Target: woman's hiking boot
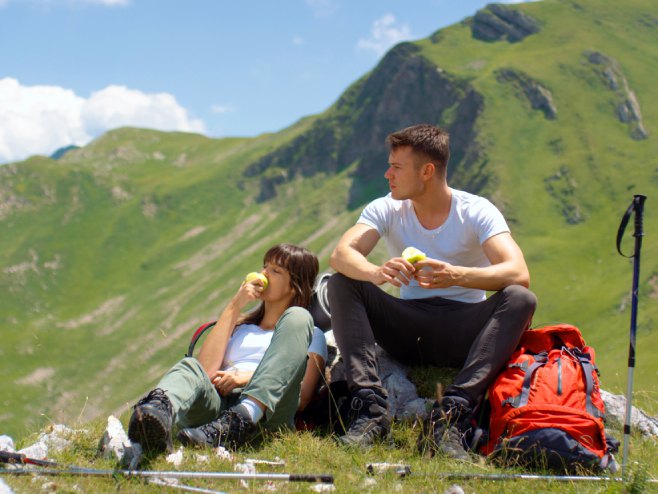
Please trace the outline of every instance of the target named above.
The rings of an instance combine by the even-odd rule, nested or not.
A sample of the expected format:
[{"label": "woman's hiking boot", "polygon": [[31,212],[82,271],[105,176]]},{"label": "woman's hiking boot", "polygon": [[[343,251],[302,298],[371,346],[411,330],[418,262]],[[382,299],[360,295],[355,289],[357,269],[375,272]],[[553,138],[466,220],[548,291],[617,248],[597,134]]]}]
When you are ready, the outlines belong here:
[{"label": "woman's hiking boot", "polygon": [[133,407],[133,412],[129,421],[128,436],[131,441],[140,444],[146,453],[160,453],[173,450],[171,433],[172,429],[172,405],[164,390],[157,388],[150,392]]},{"label": "woman's hiking boot", "polygon": [[418,451],[422,454],[428,453],[432,456],[436,454],[459,460],[468,460],[469,456],[464,443],[464,427],[472,412],[468,400],[455,396],[445,396],[440,402],[435,402],[429,417],[424,423],[423,428],[417,442]]},{"label": "woman's hiking boot", "polygon": [[236,405],[222,413],[217,420],[195,428],[187,428],[183,429],[178,433],[177,438],[186,446],[190,445],[197,446],[214,448],[220,446],[234,450],[245,444],[250,438],[254,436],[258,428],[257,424],[253,423],[248,413],[244,407],[240,405]]},{"label": "woman's hiking boot", "polygon": [[350,420],[349,428],[344,435],[339,437],[339,441],[347,445],[354,445],[362,447],[367,447],[371,446],[378,441],[388,437],[390,430],[390,420],[387,408],[387,400],[381,393],[374,389],[368,388],[360,388],[355,390],[351,394],[351,409],[349,414]]}]

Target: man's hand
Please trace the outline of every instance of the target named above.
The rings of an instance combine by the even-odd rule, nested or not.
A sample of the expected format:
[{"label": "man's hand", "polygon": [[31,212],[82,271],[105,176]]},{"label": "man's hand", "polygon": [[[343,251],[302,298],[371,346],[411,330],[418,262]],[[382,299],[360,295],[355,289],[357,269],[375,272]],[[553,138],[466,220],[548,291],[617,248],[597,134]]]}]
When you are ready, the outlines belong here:
[{"label": "man's hand", "polygon": [[427,258],[414,264],[415,272],[413,276],[418,282],[420,287],[428,289],[444,288],[459,285],[461,277],[461,271],[459,267],[434,259]]},{"label": "man's hand", "polygon": [[216,371],[216,376],[210,380],[219,392],[221,396],[228,396],[234,388],[241,388],[247,385],[254,373],[249,371],[229,370],[231,371]]},{"label": "man's hand", "polygon": [[376,270],[373,277],[370,281],[376,285],[380,285],[386,282],[390,283],[399,288],[403,284],[407,286],[414,275],[414,265],[411,264],[402,257],[394,257],[389,260],[383,265]]}]

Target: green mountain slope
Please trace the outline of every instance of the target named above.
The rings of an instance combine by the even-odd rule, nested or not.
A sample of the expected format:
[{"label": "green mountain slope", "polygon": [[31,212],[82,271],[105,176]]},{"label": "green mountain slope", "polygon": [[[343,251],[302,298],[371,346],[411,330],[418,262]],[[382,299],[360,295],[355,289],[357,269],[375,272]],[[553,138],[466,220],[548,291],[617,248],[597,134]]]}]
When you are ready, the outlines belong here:
[{"label": "green mountain slope", "polygon": [[[203,322],[215,318],[245,273],[258,267],[265,248],[277,241],[301,242],[319,254],[323,269],[338,237],[354,221],[365,201],[386,192],[384,136],[400,127],[423,121],[444,125],[452,133],[451,185],[490,197],[504,211],[527,258],[540,304],[534,322],[568,321],[581,327],[588,342],[596,348],[604,387],[620,393],[624,389],[630,308],[631,263],[615,253],[614,240],[620,218],[635,192],[647,194],[638,333],[636,384],[638,402],[656,413],[656,333],[658,282],[656,195],[658,188],[657,146],[658,110],[653,104],[653,74],[658,73],[658,14],[651,0],[592,0],[570,1],[546,0],[499,10],[496,6],[420,41],[398,45],[322,114],[303,119],[284,131],[255,138],[211,139],[196,135],[125,128],[110,132],[85,147],[70,151],[57,161],[42,156],[0,167],[0,321],[2,331],[0,432],[22,435],[49,421],[84,420],[123,410],[184,353],[192,331]],[[520,39],[515,35],[527,20],[539,30]],[[630,253],[633,244],[629,234],[623,247]],[[501,39],[483,41],[492,32]]]}]

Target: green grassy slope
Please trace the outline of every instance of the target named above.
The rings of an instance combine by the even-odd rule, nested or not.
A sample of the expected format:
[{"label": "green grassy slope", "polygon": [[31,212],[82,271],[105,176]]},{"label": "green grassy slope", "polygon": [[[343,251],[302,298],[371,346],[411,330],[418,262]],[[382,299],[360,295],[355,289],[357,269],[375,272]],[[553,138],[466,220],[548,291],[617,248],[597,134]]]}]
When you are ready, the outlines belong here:
[{"label": "green grassy slope", "polygon": [[[10,213],[4,222],[10,235],[4,236],[0,247],[8,260],[1,279],[3,340],[3,376],[0,391],[6,405],[2,415],[3,430],[24,433],[47,420],[65,420],[78,415],[89,418],[121,406],[142,392],[172,361],[182,355],[192,331],[198,325],[217,316],[223,304],[236,289],[244,273],[259,268],[263,251],[277,241],[303,242],[326,259],[337,229],[345,229],[353,218],[340,209],[346,200],[346,178],[341,175],[292,184],[287,195],[264,206],[255,204],[252,193],[256,186],[241,178],[239,171],[251,153],[261,153],[284,135],[253,140],[212,141],[198,136],[173,135],[134,129],[123,129],[110,133],[61,163],[39,158],[0,170],[6,174],[3,186],[22,191],[24,182],[35,188],[34,194],[26,187],[21,196],[31,199],[22,212]],[[105,159],[117,153],[117,148],[141,154],[138,162]],[[184,167],[172,163],[183,151],[188,156]],[[39,193],[43,183],[54,190],[49,199]],[[161,159],[169,147],[177,153],[171,158]],[[338,199],[334,206],[327,206],[331,198]]]},{"label": "green grassy slope", "polygon": [[[340,233],[352,223],[360,211],[346,207],[358,162],[347,163],[335,173],[324,170],[286,180],[272,200],[256,202],[262,177],[243,174],[250,164],[308,134],[315,121],[347,110],[331,107],[322,115],[304,119],[282,132],[249,139],[212,139],[190,134],[119,128],[56,161],[40,157],[0,167],[0,320],[3,341],[0,347],[0,432],[25,435],[48,421],[86,420],[123,410],[185,352],[190,334],[200,323],[215,318],[246,272],[258,268],[265,248],[278,241],[302,243],[319,254],[323,270]],[[484,109],[476,122],[478,147],[492,178],[485,192],[503,209],[528,260],[540,305],[534,322],[567,321],[581,326],[589,343],[595,346],[604,387],[620,393],[624,388],[630,305],[631,263],[615,254],[614,239],[620,218],[635,192],[647,194],[636,377],[638,401],[656,413],[656,305],[658,270],[656,214],[658,110],[652,105],[653,77],[658,71],[658,23],[651,1],[592,0],[575,2],[548,0],[516,7],[538,19],[542,30],[517,44],[473,40],[468,22],[456,25],[417,43],[423,56],[457,79],[468,81],[484,98]],[[614,113],[620,95],[607,87],[598,67],[587,60],[587,51],[598,51],[615,60],[640,104],[648,139],[634,141]],[[533,108],[513,84],[500,81],[499,70],[510,68],[524,73],[551,91],[558,118],[550,120]],[[263,173],[286,173],[281,167]]]},{"label": "green grassy slope", "polygon": [[[658,182],[656,163],[658,112],[651,99],[656,87],[650,75],[658,72],[658,26],[650,1],[616,2],[612,1],[544,2],[523,5],[518,8],[538,19],[543,30],[519,43],[473,41],[469,25],[465,23],[447,29],[438,43],[422,41],[423,53],[441,68],[467,78],[476,89],[485,95],[485,109],[478,123],[480,142],[486,143],[487,165],[494,168],[498,180],[494,200],[504,208],[516,237],[525,252],[531,270],[533,287],[540,299],[535,324],[557,321],[571,322],[581,327],[588,342],[596,347],[604,386],[619,392],[625,389],[629,330],[632,263],[616,254],[615,238],[619,222],[634,193],[647,194],[639,308],[636,386],[656,400],[658,367],[655,359],[658,337],[654,323],[658,320],[655,283],[658,273],[657,209],[654,204]],[[618,95],[610,89],[585,54],[594,50],[616,60],[641,105],[643,121],[650,134],[647,140],[632,140],[627,126],[614,116]],[[550,89],[557,112],[556,120],[548,120],[509,85],[498,81],[496,71],[509,67],[523,72]],[[578,209],[583,221],[570,225],[563,211]],[[626,253],[632,253],[632,224],[623,245]]]}]

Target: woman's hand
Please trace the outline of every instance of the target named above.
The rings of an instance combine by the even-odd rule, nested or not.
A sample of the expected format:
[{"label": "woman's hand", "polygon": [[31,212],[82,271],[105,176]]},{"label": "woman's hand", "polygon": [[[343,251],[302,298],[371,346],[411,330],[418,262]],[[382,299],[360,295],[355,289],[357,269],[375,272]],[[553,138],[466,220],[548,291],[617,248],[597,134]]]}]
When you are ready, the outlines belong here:
[{"label": "woman's hand", "polygon": [[228,396],[233,389],[245,387],[253,375],[253,372],[249,371],[231,370],[227,371],[216,371],[215,376],[210,380],[219,392],[221,396]]},{"label": "woman's hand", "polygon": [[248,304],[253,301],[259,299],[264,289],[262,283],[258,280],[255,282],[243,282],[237,292],[230,302],[240,311]]}]

